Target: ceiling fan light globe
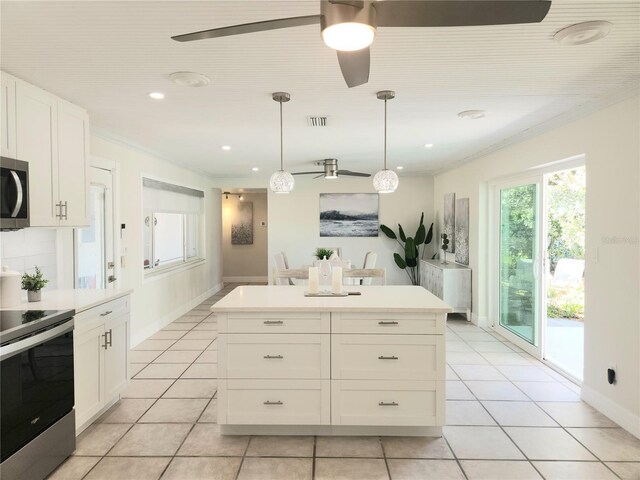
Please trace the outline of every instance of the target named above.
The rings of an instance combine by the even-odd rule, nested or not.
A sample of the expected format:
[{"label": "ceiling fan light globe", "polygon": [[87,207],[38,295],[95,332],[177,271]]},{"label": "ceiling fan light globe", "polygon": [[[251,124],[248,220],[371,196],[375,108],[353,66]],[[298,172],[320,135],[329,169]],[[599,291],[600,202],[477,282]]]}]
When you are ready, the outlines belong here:
[{"label": "ceiling fan light globe", "polygon": [[344,22],[327,26],[322,31],[322,37],[325,44],[332,49],[340,51],[356,51],[368,47],[373,41],[377,30],[369,24],[356,22]]},{"label": "ceiling fan light globe", "polygon": [[374,177],[373,181],[373,185],[375,189],[378,193],[393,193],[397,189],[399,182],[398,176],[393,170],[384,169],[377,172]]},{"label": "ceiling fan light globe", "polygon": [[279,170],[272,174],[270,178],[270,189],[275,193],[280,194],[289,193],[293,190],[295,183],[294,177],[288,172],[283,170]]}]

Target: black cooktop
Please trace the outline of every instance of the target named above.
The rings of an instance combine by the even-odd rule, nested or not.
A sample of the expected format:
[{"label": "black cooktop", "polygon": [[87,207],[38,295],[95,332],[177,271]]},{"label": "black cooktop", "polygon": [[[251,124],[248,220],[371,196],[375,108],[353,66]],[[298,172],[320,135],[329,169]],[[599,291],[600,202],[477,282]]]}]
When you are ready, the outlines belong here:
[{"label": "black cooktop", "polygon": [[32,334],[50,327],[74,316],[76,310],[0,310],[0,344],[4,344],[23,336]]}]

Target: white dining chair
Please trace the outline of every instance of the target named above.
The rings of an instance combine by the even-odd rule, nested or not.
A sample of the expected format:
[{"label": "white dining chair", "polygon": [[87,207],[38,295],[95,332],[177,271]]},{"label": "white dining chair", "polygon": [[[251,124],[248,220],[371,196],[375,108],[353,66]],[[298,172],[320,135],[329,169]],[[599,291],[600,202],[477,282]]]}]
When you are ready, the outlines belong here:
[{"label": "white dining chair", "polygon": [[[274,255],[275,261],[275,267],[274,272],[288,270],[288,264],[285,252],[279,252]],[[274,285],[295,285],[291,278],[284,276],[274,276]]]}]

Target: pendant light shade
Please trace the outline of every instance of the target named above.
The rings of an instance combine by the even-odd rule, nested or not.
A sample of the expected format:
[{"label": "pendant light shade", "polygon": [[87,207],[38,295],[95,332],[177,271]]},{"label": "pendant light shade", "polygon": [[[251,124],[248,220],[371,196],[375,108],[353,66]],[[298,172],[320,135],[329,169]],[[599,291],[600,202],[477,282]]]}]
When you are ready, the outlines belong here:
[{"label": "pendant light shade", "polygon": [[378,193],[392,193],[397,189],[399,182],[397,174],[392,170],[387,169],[387,100],[393,99],[395,96],[395,92],[387,90],[377,92],[377,98],[384,101],[385,106],[384,127],[384,168],[376,173],[373,179],[373,186]]},{"label": "pendant light shade", "polygon": [[293,176],[288,172],[284,170],[283,151],[283,127],[282,104],[290,100],[290,94],[285,92],[276,92],[272,94],[273,100],[278,102],[280,106],[280,170],[273,173],[270,179],[270,187],[273,192],[281,194],[289,193],[293,190],[295,183]]}]

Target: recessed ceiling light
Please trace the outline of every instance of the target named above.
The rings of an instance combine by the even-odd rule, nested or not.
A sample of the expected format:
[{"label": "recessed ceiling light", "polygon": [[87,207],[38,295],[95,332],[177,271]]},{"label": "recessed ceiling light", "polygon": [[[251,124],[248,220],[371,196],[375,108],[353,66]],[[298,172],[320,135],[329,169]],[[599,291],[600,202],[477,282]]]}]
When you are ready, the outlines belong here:
[{"label": "recessed ceiling light", "polygon": [[403,170],[404,167],[402,166],[397,166],[396,169],[399,170]]},{"label": "recessed ceiling light", "polygon": [[200,87],[208,85],[210,83],[210,79],[206,75],[194,72],[174,72],[169,75],[169,77],[172,81],[178,85],[188,87]]},{"label": "recessed ceiling light", "polygon": [[458,113],[459,117],[467,119],[474,119],[472,120],[484,118],[486,116],[486,112],[483,110],[469,110]]},{"label": "recessed ceiling light", "polygon": [[149,97],[156,100],[161,100],[165,98],[165,96],[163,93],[159,92],[152,92],[148,94]]},{"label": "recessed ceiling light", "polygon": [[424,144],[424,148],[431,148],[435,145],[431,143],[426,143],[428,144]]},{"label": "recessed ceiling light", "polygon": [[593,42],[603,38],[608,35],[612,27],[612,23],[605,21],[589,21],[575,24],[560,30],[555,34],[553,38],[555,42],[565,45],[580,45]]},{"label": "recessed ceiling light", "polygon": [[252,170],[254,172],[258,172],[259,170],[259,168],[257,167],[253,167]]},{"label": "recessed ceiling light", "polygon": [[231,150],[231,146],[227,145],[223,145],[222,147],[221,145],[221,149],[224,151],[229,151]]}]

